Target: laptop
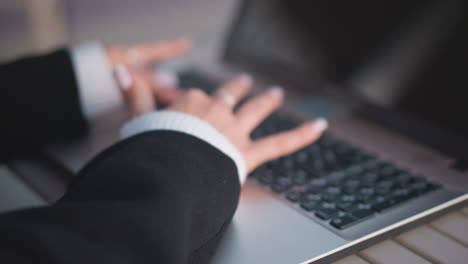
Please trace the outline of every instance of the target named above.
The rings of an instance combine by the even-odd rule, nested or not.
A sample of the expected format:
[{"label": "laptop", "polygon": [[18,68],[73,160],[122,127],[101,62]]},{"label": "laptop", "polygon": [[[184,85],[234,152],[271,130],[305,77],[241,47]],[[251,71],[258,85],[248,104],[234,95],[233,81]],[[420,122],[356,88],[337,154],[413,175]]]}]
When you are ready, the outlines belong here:
[{"label": "laptop", "polygon": [[[456,4],[463,1],[361,1],[360,5],[347,1],[309,1],[243,0],[227,39],[223,56],[219,60],[179,68],[181,87],[198,87],[210,93],[225,79],[240,72],[251,72],[256,81],[255,91],[272,84],[282,84],[290,96],[285,107],[272,115],[251,134],[255,138],[288,129],[319,114],[329,119],[330,128],[318,141],[288,156],[269,162],[252,173],[243,188],[238,210],[213,260],[214,264],[263,263],[275,264],[292,263],[329,263],[425,222],[452,209],[460,207],[468,200],[468,174],[461,164],[466,156],[466,137],[456,137],[433,123],[411,118],[409,113],[398,113],[398,100],[404,93],[403,76],[394,74],[405,67],[404,73],[411,72],[416,66],[407,62],[431,53],[434,48],[424,44],[438,42],[438,37],[455,23],[445,22],[454,20],[458,9]],[[118,125],[107,125],[91,131],[96,135],[77,151],[64,148],[49,149],[49,153],[74,172],[85,163],[91,156],[117,138]],[[454,140],[458,147],[439,148],[441,139]],[[389,69],[383,61],[389,58],[404,64]],[[388,82],[375,82],[378,76],[393,76]],[[434,145],[434,139],[425,135],[434,134],[438,142]],[[423,142],[417,137],[432,139]],[[376,68],[381,70],[379,74],[374,73]]]}]

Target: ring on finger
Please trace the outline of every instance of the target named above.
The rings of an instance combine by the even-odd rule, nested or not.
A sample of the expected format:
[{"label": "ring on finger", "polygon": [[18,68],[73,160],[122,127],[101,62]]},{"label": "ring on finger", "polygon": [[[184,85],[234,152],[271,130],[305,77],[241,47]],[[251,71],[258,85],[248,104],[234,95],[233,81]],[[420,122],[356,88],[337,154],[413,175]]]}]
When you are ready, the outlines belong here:
[{"label": "ring on finger", "polygon": [[229,107],[234,107],[236,103],[236,99],[231,93],[221,90],[216,93],[215,97],[220,99],[226,103]]}]

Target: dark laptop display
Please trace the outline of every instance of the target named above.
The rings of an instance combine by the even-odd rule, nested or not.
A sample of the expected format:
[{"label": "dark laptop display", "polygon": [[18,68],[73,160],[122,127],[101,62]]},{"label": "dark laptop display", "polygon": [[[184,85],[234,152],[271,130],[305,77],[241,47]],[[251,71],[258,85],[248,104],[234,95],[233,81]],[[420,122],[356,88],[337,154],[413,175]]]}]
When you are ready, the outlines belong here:
[{"label": "dark laptop display", "polygon": [[359,1],[325,0],[306,1],[302,0],[283,1],[277,0],[252,0],[243,2],[237,22],[234,24],[233,33],[227,43],[227,59],[234,63],[245,65],[254,65],[270,73],[281,73],[281,75],[293,75],[302,79],[306,73],[309,80],[316,79],[337,83],[344,81],[362,64],[368,59],[379,52],[387,42],[393,39],[413,18],[418,12],[433,1],[424,0],[412,1],[399,0],[395,1],[381,1],[363,0]]},{"label": "dark laptop display", "polygon": [[[308,1],[300,0],[285,1],[275,0],[252,0],[244,1],[227,43],[225,58],[227,62],[254,70],[289,84],[295,84],[307,91],[318,88],[330,83],[343,89],[355,88],[348,80],[364,65],[385,49],[432,7],[444,2],[432,0],[404,1],[381,1],[363,0],[359,1],[325,0]],[[415,131],[410,137],[456,158],[468,156],[466,151],[460,149],[468,140],[468,126],[465,118],[468,113],[468,104],[464,103],[467,84],[465,63],[468,58],[466,48],[468,44],[466,33],[468,23],[466,19],[449,29],[446,39],[442,40],[434,54],[428,54],[425,64],[401,87],[393,87],[389,93],[399,93],[398,101],[386,102],[381,106],[417,119],[414,123]],[[383,104],[362,92],[358,96],[376,105]],[[433,130],[430,134],[426,128],[424,134],[416,128],[423,126]],[[459,1],[461,7],[466,6]],[[447,1],[457,3],[457,0]],[[403,134],[407,131],[398,131]]]}]

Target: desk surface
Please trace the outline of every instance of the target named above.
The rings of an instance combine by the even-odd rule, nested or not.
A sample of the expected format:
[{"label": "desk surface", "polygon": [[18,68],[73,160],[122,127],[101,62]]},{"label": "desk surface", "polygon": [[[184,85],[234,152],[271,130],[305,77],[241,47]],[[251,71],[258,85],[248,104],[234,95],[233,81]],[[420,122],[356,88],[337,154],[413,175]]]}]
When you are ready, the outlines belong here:
[{"label": "desk surface", "polygon": [[[353,255],[336,262],[338,264],[346,264],[387,263],[391,264],[400,263],[451,263],[449,264],[467,263],[468,257],[468,206],[462,209],[441,217],[427,224],[414,229],[388,240],[382,242]],[[37,205],[46,204],[44,200],[35,193],[10,170],[5,166],[0,165],[0,211],[3,211]],[[7,201],[2,204],[1,201]]]}]

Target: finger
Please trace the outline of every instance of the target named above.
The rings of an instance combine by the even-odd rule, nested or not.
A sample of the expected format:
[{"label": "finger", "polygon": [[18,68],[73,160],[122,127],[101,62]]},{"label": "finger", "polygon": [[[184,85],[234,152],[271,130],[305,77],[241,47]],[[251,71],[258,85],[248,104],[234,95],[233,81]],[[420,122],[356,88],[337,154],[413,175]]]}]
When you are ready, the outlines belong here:
[{"label": "finger", "polygon": [[155,95],[159,102],[160,102],[164,105],[169,105],[173,103],[179,99],[184,93],[184,91],[180,89],[160,89],[155,92],[154,90]]},{"label": "finger", "polygon": [[280,133],[260,139],[252,143],[252,146],[246,155],[247,164],[248,168],[252,170],[264,162],[278,158],[292,153],[310,144],[319,138],[328,125],[327,120],[320,118],[312,122],[308,122],[292,130]]},{"label": "finger", "polygon": [[281,105],[283,101],[283,96],[284,92],[282,88],[278,86],[274,86],[267,91],[262,94],[257,96],[250,100],[240,107],[236,114],[236,116],[244,130],[250,132],[256,127],[267,117]]},{"label": "finger", "polygon": [[135,116],[141,115],[146,113],[154,111],[156,107],[152,89],[146,81],[138,77],[138,76],[134,78],[135,80],[135,85],[129,91],[128,99],[131,112]]},{"label": "finger", "polygon": [[242,74],[234,79],[228,82],[223,85],[215,92],[214,97],[219,100],[226,104],[230,107],[234,107],[250,90],[252,85],[252,78],[247,74]]},{"label": "finger", "polygon": [[139,62],[143,64],[149,64],[166,60],[187,54],[191,50],[192,46],[191,40],[186,38],[182,38],[176,40],[163,42],[159,42],[154,44],[143,44],[134,46],[129,50],[137,52]]},{"label": "finger", "polygon": [[122,91],[125,91],[130,89],[133,85],[134,80],[133,79],[128,70],[126,66],[122,64],[116,64],[113,68],[113,76],[119,87]]},{"label": "finger", "polygon": [[118,64],[113,68],[114,77],[118,85],[121,89],[128,103],[132,115],[138,115],[153,111],[155,107],[153,92],[151,88],[148,84],[146,80],[142,79],[139,75],[132,71],[127,67],[122,64]]},{"label": "finger", "polygon": [[146,82],[150,85],[153,92],[154,97],[160,102],[164,105],[172,104],[176,100],[183,94],[182,90],[176,88],[178,85],[179,80],[177,75],[172,72],[168,71],[159,70],[155,72],[151,71],[139,71],[138,74],[144,78]]},{"label": "finger", "polygon": [[183,112],[192,114],[199,117],[203,117],[203,115],[208,111],[206,110],[210,108],[212,100],[206,93],[199,89],[195,88],[191,88],[185,92],[178,100],[169,107],[171,110]]},{"label": "finger", "polygon": [[174,88],[178,87],[179,83],[179,78],[177,74],[171,71],[165,70],[158,70],[154,72],[150,72],[147,77],[150,83],[152,83],[156,86],[162,88]]}]

